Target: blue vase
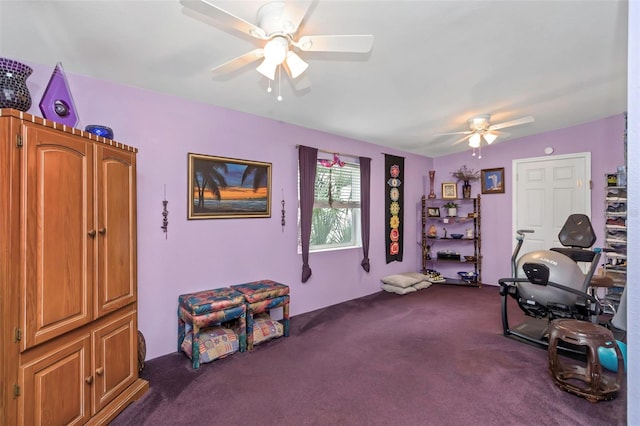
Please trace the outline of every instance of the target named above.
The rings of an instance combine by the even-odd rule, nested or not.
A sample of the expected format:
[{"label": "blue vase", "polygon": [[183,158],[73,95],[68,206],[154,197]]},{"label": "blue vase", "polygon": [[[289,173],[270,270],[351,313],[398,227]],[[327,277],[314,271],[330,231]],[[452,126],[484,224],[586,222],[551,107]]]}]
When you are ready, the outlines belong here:
[{"label": "blue vase", "polygon": [[89,132],[108,139],[113,139],[114,135],[112,129],[108,127],[100,125],[88,125],[85,127],[85,131]]}]

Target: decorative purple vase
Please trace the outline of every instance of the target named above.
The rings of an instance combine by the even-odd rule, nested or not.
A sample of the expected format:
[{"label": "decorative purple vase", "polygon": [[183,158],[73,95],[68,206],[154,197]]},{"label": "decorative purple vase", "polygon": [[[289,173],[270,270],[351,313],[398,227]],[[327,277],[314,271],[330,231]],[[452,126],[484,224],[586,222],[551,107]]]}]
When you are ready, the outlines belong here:
[{"label": "decorative purple vase", "polygon": [[0,58],[0,108],[11,108],[26,112],[31,106],[32,100],[25,80],[30,76],[33,70],[29,66],[13,60],[5,58]]}]

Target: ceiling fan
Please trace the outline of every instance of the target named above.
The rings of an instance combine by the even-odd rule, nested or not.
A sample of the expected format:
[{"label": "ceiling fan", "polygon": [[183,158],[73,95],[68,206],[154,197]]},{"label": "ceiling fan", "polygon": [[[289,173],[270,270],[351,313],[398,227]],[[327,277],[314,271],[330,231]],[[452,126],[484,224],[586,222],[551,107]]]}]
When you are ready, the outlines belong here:
[{"label": "ceiling fan", "polygon": [[275,80],[275,73],[281,65],[293,80],[305,72],[309,65],[295,52],[321,52],[368,53],[373,47],[373,35],[299,35],[313,1],[272,1],[261,6],[257,13],[257,25],[249,22],[213,4],[212,0],[179,0],[183,6],[215,20],[258,40],[259,47],[218,66],[214,67],[211,71],[218,75],[230,73],[255,61],[262,59],[256,70],[271,80]]},{"label": "ceiling fan", "polygon": [[[453,143],[456,144],[462,142],[468,139],[469,146],[474,149],[473,155],[475,155],[475,148],[480,149],[482,140],[489,144],[493,143],[501,133],[499,130],[509,127],[529,123],[534,121],[534,117],[528,116],[500,123],[492,124],[490,123],[491,114],[483,114],[471,118],[467,121],[471,130],[465,131],[440,134],[436,136],[462,134],[466,135]],[[481,159],[481,152],[479,157]]]}]

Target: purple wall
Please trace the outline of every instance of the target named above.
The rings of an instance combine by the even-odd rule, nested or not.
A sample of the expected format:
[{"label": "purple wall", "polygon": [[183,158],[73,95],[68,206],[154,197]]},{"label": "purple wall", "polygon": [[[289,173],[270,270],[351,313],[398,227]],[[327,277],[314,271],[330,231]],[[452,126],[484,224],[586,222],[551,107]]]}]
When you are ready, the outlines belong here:
[{"label": "purple wall", "polygon": [[[471,150],[448,156],[435,159],[436,181],[435,188],[440,188],[440,182],[455,181],[449,173],[464,165],[475,170],[505,167],[505,194],[482,195],[482,218],[483,282],[496,286],[499,278],[510,276],[510,259],[515,238],[512,232],[512,160],[545,156],[544,147],[551,147],[555,150],[551,156],[583,152],[591,152],[591,176],[593,184],[591,194],[591,214],[592,224],[597,234],[596,246],[602,246],[604,242],[604,221],[605,173],[615,172],[618,165],[624,164],[624,148],[623,144],[624,124],[624,116],[620,114],[608,118],[554,131],[496,144],[482,150],[482,160],[471,156]],[[475,181],[472,185],[472,196],[476,196],[480,191],[480,183]],[[457,189],[461,192],[461,183]]]},{"label": "purple wall", "polygon": [[[555,149],[554,155],[590,151],[592,155],[592,219],[597,232],[603,228],[603,175],[624,162],[622,140],[624,120],[622,115],[491,146],[483,151],[483,159],[472,158],[470,151],[439,158],[435,160],[213,106],[71,74],[66,71],[80,118],[79,128],[89,124],[104,124],[113,128],[116,140],[139,148],[138,163],[138,240],[139,328],[146,335],[148,359],[175,351],[177,298],[179,294],[266,278],[286,283],[291,287],[291,314],[296,315],[379,291],[379,277],[393,273],[418,270],[421,263],[418,242],[420,229],[419,200],[425,189],[427,170],[436,169],[436,190],[442,181],[452,181],[449,173],[464,164],[475,169],[505,167],[506,193],[484,196],[482,205],[484,258],[483,281],[490,285],[509,274],[509,261],[513,240],[511,233],[511,161],[515,159],[544,156],[543,149],[549,145]],[[370,275],[360,268],[361,250],[345,250],[311,254],[312,279],[304,284],[300,282],[301,259],[297,252],[297,143],[372,158],[372,225],[370,255],[372,267]],[[187,152],[271,162],[273,166],[272,218],[187,221]],[[382,152],[406,156],[404,262],[384,263],[384,160]],[[54,67],[31,64],[35,70],[28,83],[34,102],[30,114],[41,115],[37,106]],[[169,203],[169,232],[166,240],[161,228],[164,185]],[[284,192],[287,224],[283,233],[280,224],[280,201]],[[477,181],[471,190],[474,195],[480,190]]]},{"label": "purple wall", "polygon": [[[80,119],[79,129],[88,124],[102,124],[112,127],[117,141],[139,148],[138,163],[138,242],[139,328],[145,334],[148,359],[175,351],[177,331],[176,308],[179,294],[268,278],[288,284],[291,288],[291,315],[299,314],[380,291],[379,278],[385,275],[419,269],[418,225],[417,202],[423,192],[423,177],[434,163],[431,159],[246,114],[71,74],[67,69],[67,76]],[[297,144],[372,158],[372,223],[370,251],[371,273],[366,274],[360,266],[363,251],[356,249],[311,254],[310,261],[314,276],[306,283],[301,283],[301,257],[297,252]],[[187,220],[187,156],[189,152],[268,162],[272,162],[272,217],[268,219]],[[405,156],[405,221],[404,261],[386,264],[384,254],[384,157],[381,152]],[[40,116],[38,105],[54,67],[30,64],[35,69],[28,82],[34,103],[29,113]],[[161,230],[163,193],[165,183],[169,210],[168,240]],[[283,232],[280,223],[280,202],[284,192],[287,226]]]}]

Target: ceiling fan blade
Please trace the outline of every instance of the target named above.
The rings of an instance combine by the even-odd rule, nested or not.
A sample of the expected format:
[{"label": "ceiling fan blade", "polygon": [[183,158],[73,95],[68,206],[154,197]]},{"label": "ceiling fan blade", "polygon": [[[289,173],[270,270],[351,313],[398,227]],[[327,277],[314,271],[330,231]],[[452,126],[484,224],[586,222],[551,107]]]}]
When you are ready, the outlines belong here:
[{"label": "ceiling fan blade", "polygon": [[433,135],[436,137],[442,136],[453,135],[463,134],[467,135],[472,133],[472,131],[461,131],[457,132],[441,133]]},{"label": "ceiling fan blade", "polygon": [[288,31],[290,34],[294,34],[300,30],[310,13],[313,5],[314,8],[317,0],[311,1],[289,1],[285,2],[283,15],[287,17],[293,26],[293,28]]},{"label": "ceiling fan blade", "polygon": [[220,75],[232,73],[235,71],[260,59],[263,57],[263,48],[258,48],[246,53],[227,62],[217,66],[210,70],[216,75]]},{"label": "ceiling fan blade", "polygon": [[292,80],[292,83],[296,91],[302,91],[310,88],[311,84],[310,78],[308,73],[304,73],[304,74],[294,80]]},{"label": "ceiling fan blade", "polygon": [[466,140],[471,136],[469,135],[473,132],[467,132],[470,133],[466,135],[459,139],[452,143],[454,144],[451,145],[456,145]]},{"label": "ceiling fan blade", "polygon": [[534,117],[530,116],[526,116],[528,117],[523,117],[521,118],[508,121],[491,125],[488,128],[488,130],[497,130],[508,127],[524,124],[529,123],[534,121]]},{"label": "ceiling fan blade", "polygon": [[304,51],[327,52],[362,53],[368,53],[372,48],[374,39],[373,35],[318,35],[314,36],[302,36],[294,45]]},{"label": "ceiling fan blade", "polygon": [[210,0],[180,0],[180,2],[183,6],[207,16],[227,26],[235,29],[246,34],[259,39],[265,40],[267,37],[263,30],[259,27],[234,15],[219,7],[214,5]]}]

